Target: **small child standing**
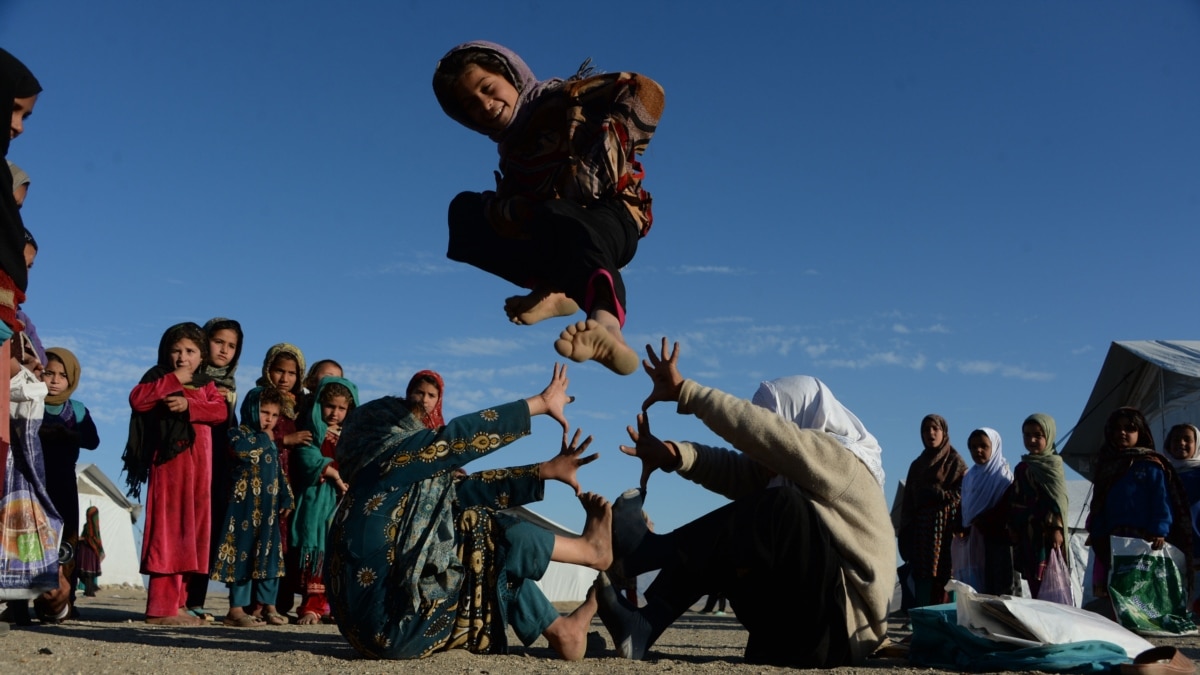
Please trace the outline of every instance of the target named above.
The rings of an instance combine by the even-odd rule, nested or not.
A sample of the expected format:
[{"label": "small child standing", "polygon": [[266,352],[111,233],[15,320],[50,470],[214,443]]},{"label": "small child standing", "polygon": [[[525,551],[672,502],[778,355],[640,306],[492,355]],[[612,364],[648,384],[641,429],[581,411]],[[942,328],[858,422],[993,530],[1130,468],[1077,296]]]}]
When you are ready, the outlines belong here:
[{"label": "small child standing", "polygon": [[963,477],[961,510],[964,536],[968,538],[968,550],[982,551],[982,566],[972,565],[981,576],[973,581],[979,584],[976,589],[986,594],[999,595],[1013,594],[1014,574],[1011,543],[1007,531],[1007,504],[1004,497],[1013,481],[1013,475],[1003,454],[1002,439],[995,429],[984,427],[973,431],[968,438],[968,448],[974,463]]},{"label": "small child standing", "polygon": [[[273,387],[256,387],[246,394],[241,411],[242,425],[229,431],[230,471],[225,477],[228,497],[219,528],[219,542],[212,561],[212,580],[226,582],[230,595],[230,608],[222,623],[229,626],[246,627],[264,624],[284,625],[288,619],[275,609],[280,579],[284,574],[279,523],[294,505],[293,495],[279,465],[277,449],[270,434],[280,415],[283,395]],[[247,613],[244,608],[253,604],[261,606],[262,620]]]},{"label": "small child standing", "polygon": [[642,186],[644,172],[638,159],[655,131],[664,106],[664,90],[651,79],[631,72],[591,75],[586,65],[571,79],[539,81],[519,55],[496,43],[477,41],[456,46],[436,66],[432,87],[439,103],[448,117],[498,143],[500,160],[496,191],[460,193],[450,204],[448,256],[532,290],[529,294],[507,298],[505,312],[514,324],[529,325],[548,318],[573,315],[581,306],[589,317],[566,328],[554,345],[559,354],[576,361],[594,360],[624,376],[636,371],[641,360],[622,338],[626,309],[625,287],[619,270],[630,262],[652,223],[651,196]]},{"label": "small child standing", "polygon": [[194,574],[208,575],[211,522],[211,427],[227,419],[227,403],[214,384],[203,377],[202,366],[206,358],[208,343],[201,327],[191,321],[170,327],[163,335],[158,348],[158,365],[148,371],[130,394],[131,415],[130,432],[123,459],[131,498],[139,499],[142,483],[147,483],[147,493],[141,564],[141,572],[150,576],[147,599],[147,623],[170,625],[200,625],[203,620],[186,612],[186,581]]},{"label": "small child standing", "polygon": [[[293,457],[292,471],[296,490],[296,510],[293,518],[291,543],[299,552],[300,581],[304,602],[297,612],[300,625],[316,624],[330,615],[324,587],[324,562],[329,519],[335,510],[338,500],[349,488],[341,478],[335,458],[335,451],[345,418],[358,404],[357,387],[345,378],[327,377],[319,383],[315,402],[305,422],[310,425],[314,441],[300,446]],[[319,447],[313,443],[321,438]]]},{"label": "small child standing", "polygon": [[[1176,471],[1186,495],[1188,508],[1194,515],[1200,507],[1200,459],[1197,455],[1197,446],[1200,441],[1200,429],[1191,424],[1177,424],[1170,429],[1166,438],[1165,447],[1168,459]],[[1193,547],[1192,551],[1193,565],[1193,594],[1189,606],[1193,613],[1200,616],[1200,600],[1196,596],[1200,591],[1200,570],[1196,570],[1196,561],[1200,561],[1200,533],[1196,528],[1196,519],[1193,517]]]},{"label": "small child standing", "polygon": [[1058,548],[1065,563],[1070,564],[1064,545],[1064,528],[1068,510],[1068,497],[1062,459],[1055,451],[1056,425],[1054,419],[1048,415],[1037,413],[1027,417],[1022,426],[1023,442],[1028,454],[1023,455],[1015,470],[1012,488],[1009,493],[1009,531],[1015,550],[1015,566],[1027,583],[1034,598],[1038,597],[1052,548]]},{"label": "small child standing", "polygon": [[[80,529],[79,516],[79,499],[76,468],[81,449],[95,450],[100,444],[96,427],[86,407],[71,397],[78,385],[81,372],[80,364],[72,352],[59,346],[46,349],[47,361],[42,377],[48,389],[43,420],[39,433],[42,443],[47,489],[52,502],[63,520],[63,541],[68,542],[73,550],[77,550],[77,540]],[[69,585],[71,614],[74,614],[75,589],[78,577],[75,564],[66,564],[62,569]]]}]

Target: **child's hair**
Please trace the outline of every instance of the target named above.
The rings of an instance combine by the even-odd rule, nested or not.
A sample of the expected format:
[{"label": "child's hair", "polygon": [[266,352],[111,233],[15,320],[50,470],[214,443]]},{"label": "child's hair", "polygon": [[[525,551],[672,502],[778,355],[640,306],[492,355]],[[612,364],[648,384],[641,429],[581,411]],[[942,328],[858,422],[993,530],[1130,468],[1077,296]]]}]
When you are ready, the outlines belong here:
[{"label": "child's hair", "polygon": [[969,434],[967,443],[970,448],[975,438],[988,438],[989,442],[991,440],[983,429],[976,429]]},{"label": "child's hair", "polygon": [[442,391],[442,387],[438,380],[431,374],[422,371],[413,376],[408,385],[406,392],[406,398],[410,398],[413,392],[419,384],[423,383],[433,385],[438,391],[440,396]]},{"label": "child's hair", "polygon": [[160,366],[169,370],[174,370],[169,361],[169,355],[171,348],[182,340],[186,339],[192,341],[200,351],[202,365],[208,362],[209,358],[208,341],[202,328],[194,322],[185,322],[171,327],[164,335],[161,341],[159,350]]},{"label": "child's hair", "polygon": [[1200,443],[1200,434],[1197,433],[1197,429],[1193,424],[1184,423],[1174,425],[1168,432],[1165,442],[1164,447],[1169,450],[1177,436],[1185,431],[1191,431],[1195,439]]},{"label": "child's hair", "polygon": [[36,251],[40,250],[36,240],[34,236],[28,228],[24,228],[24,236],[25,244],[30,246]]},{"label": "child's hair", "polygon": [[1154,450],[1156,446],[1151,431],[1145,418],[1141,411],[1132,407],[1122,407],[1113,411],[1107,419],[1104,430],[1106,444],[1110,443],[1109,439],[1119,423],[1126,422],[1133,424],[1137,428],[1138,437],[1136,447]]},{"label": "child's hair", "polygon": [[318,372],[328,365],[332,365],[344,372],[344,368],[337,361],[330,359],[324,359],[316,362],[310,367],[308,372],[303,381],[302,386],[311,392],[317,391],[319,381],[316,376]]},{"label": "child's hair", "polygon": [[284,404],[284,400],[283,393],[279,390],[273,387],[262,387],[260,392],[259,405],[260,408],[265,405],[273,404],[279,406],[282,411]]},{"label": "child's hair", "polygon": [[319,404],[326,404],[331,402],[338,397],[343,397],[347,401],[348,409],[353,409],[355,405],[353,396],[348,387],[336,382],[332,382],[322,387],[319,397]]},{"label": "child's hair", "polygon": [[485,70],[502,76],[521,93],[522,84],[515,80],[504,60],[494,52],[479,48],[466,48],[452,52],[439,62],[434,74],[433,85],[436,97],[445,109],[453,109],[461,112],[453,90],[459,78],[472,65],[476,65]]}]

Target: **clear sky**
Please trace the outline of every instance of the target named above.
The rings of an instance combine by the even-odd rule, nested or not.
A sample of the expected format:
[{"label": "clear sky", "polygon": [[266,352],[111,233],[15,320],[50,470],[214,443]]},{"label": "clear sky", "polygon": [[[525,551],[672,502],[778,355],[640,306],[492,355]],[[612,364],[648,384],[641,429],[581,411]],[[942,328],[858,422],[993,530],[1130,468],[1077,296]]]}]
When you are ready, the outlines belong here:
[{"label": "clear sky", "polygon": [[[429,367],[445,375],[447,417],[533,394],[548,382],[562,319],[522,328],[507,323],[501,304],[516,288],[445,257],[447,204],[458,191],[488,189],[496,163],[494,144],[443,116],[429,83],[436,59],[457,42],[488,38],[518,51],[540,77],[568,76],[589,56],[600,69],[644,72],[666,88],[667,108],[644,160],[657,222],[628,269],[628,338],[638,345],[667,336],[682,343],[683,375],[748,398],[762,379],[801,373],[819,376],[882,442],[889,500],[921,447],[917,426],[927,412],[943,414],[962,453],[971,428],[998,428],[1011,464],[1021,455],[1020,422],[1035,410],[1052,414],[1063,433],[1078,420],[1111,340],[1196,338],[1200,327],[1194,304],[1200,199],[1200,7],[1193,0],[1020,2],[655,2],[626,7],[544,2],[115,2],[0,0],[0,44],[30,65],[46,89],[10,155],[34,181],[22,215],[41,243],[26,306],[47,345],[69,346],[81,359],[84,374],[77,394],[98,421],[103,445],[90,456],[118,483],[129,414],[127,393],[152,362],[161,331],[177,321],[238,318],[247,332],[238,389],[250,389],[267,347],[284,340],[301,346],[309,360],[338,359],[366,399],[401,393],[411,373]],[[580,475],[584,486],[614,498],[638,479],[639,464],[616,450],[650,387],[644,373],[622,378],[594,364],[571,365],[571,422],[594,434],[603,457]],[[673,475],[652,478],[647,509],[661,530],[673,528],[725,501]],[[555,423],[539,417],[532,436],[470,468],[532,463],[558,451]],[[653,428],[662,437],[715,442],[701,424],[659,403],[652,411]],[[542,513],[578,530],[584,515],[563,486],[550,485]]]}]

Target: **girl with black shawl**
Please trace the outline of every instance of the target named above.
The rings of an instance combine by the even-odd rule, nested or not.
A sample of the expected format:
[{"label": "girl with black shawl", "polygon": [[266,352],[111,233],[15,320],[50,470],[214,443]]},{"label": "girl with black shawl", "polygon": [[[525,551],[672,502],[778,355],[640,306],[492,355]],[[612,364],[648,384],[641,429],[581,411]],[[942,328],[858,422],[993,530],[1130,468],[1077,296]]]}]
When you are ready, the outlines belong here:
[{"label": "girl with black shawl", "polygon": [[924,450],[910,466],[904,489],[900,527],[897,532],[900,553],[908,565],[915,584],[916,606],[946,603],[949,598],[944,588],[951,575],[951,540],[960,527],[961,484],[967,468],[964,460],[950,443],[946,420],[939,415],[931,414],[923,418],[920,429]]},{"label": "girl with black shawl", "polygon": [[138,498],[143,481],[147,484],[146,512],[140,572],[150,576],[147,601],[147,623],[193,626],[203,621],[186,612],[186,581],[193,575],[208,575],[211,522],[212,426],[227,420],[227,402],[215,385],[204,376],[202,368],[208,349],[204,332],[196,323],[188,322],[174,325],[163,334],[158,351],[158,364],[147,372],[130,394],[131,418],[129,439],[123,458],[131,497]]}]

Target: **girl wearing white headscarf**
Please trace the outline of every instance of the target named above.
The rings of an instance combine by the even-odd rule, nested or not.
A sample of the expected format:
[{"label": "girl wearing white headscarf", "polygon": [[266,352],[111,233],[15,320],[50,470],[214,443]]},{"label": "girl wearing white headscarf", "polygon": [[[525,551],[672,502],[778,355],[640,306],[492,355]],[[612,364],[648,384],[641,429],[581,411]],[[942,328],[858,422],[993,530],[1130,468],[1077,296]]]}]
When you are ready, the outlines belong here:
[{"label": "girl wearing white headscarf", "polygon": [[656,401],[676,401],[680,413],[693,414],[737,450],[653,438],[646,417],[640,417],[634,446],[621,449],[643,460],[643,489],[654,468],[676,473],[735,501],[667,534],[648,533],[640,514],[644,491],[630,490],[613,506],[614,566],[609,572],[626,577],[657,569],[661,570],[645,594],[646,606],[637,610],[602,582],[598,597],[602,617],[623,657],[641,659],[666,628],[705,593],[725,593],[749,633],[745,661],[791,667],[824,668],[862,663],[885,640],[887,607],[896,582],[895,538],[882,488],[883,476],[878,442],[821,381],[804,375],[763,382],[750,402],[682,378],[676,369],[677,350],[668,358],[665,339],[661,358],[651,355],[651,375],[656,387],[644,407]]},{"label": "girl wearing white headscarf", "polygon": [[[1003,453],[1002,439],[997,431],[983,426],[973,431],[968,438],[968,448],[974,462],[965,474],[962,484],[962,519],[967,546],[955,548],[955,553],[964,550],[980,554],[983,561],[974,561],[969,566],[981,575],[977,578],[964,580],[981,592],[996,595],[1013,593],[1014,579],[1011,542],[1006,529],[1007,519],[1003,498],[1013,480],[1013,475]],[[959,570],[965,562],[956,559],[954,567]]]}]

